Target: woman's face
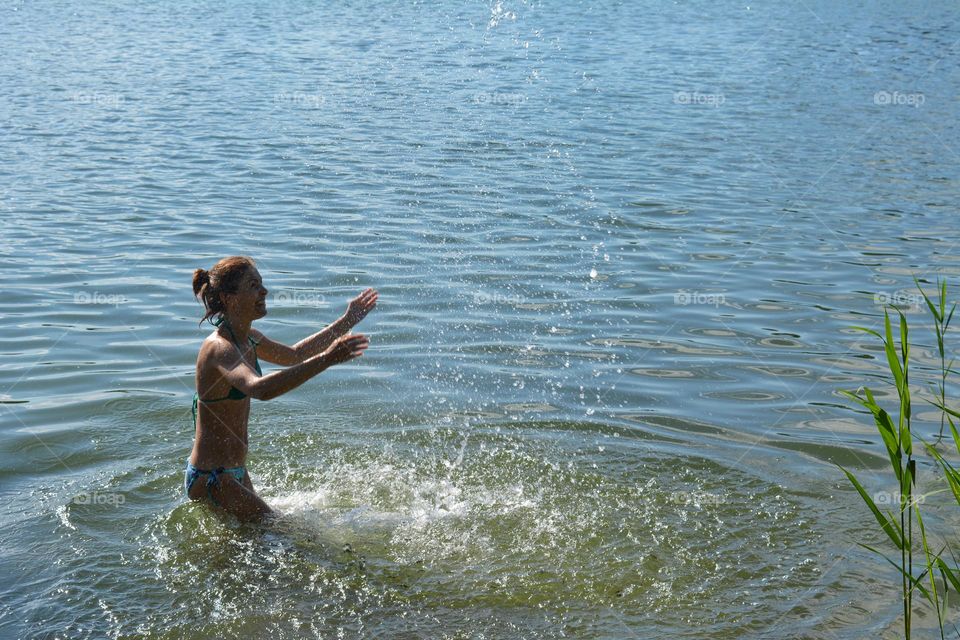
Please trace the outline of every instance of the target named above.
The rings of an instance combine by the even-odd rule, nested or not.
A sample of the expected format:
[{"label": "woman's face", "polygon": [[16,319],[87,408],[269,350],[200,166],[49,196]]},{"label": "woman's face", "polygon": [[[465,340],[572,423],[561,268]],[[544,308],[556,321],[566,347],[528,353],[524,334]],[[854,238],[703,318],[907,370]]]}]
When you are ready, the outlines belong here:
[{"label": "woman's face", "polygon": [[239,284],[237,292],[233,294],[226,294],[226,306],[234,314],[253,320],[264,317],[267,313],[266,304],[266,298],[268,291],[263,285],[262,279],[257,269],[253,268],[248,270]]}]

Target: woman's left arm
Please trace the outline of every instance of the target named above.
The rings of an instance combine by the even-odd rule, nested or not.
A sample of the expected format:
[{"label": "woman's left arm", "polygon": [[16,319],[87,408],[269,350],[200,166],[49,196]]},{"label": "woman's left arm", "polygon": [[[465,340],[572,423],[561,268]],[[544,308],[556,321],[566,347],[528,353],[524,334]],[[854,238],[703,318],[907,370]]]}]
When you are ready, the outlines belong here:
[{"label": "woman's left arm", "polygon": [[259,339],[258,354],[271,363],[287,366],[298,364],[313,356],[324,352],[335,340],[346,334],[368,314],[376,305],[378,294],[374,289],[367,289],[350,302],[346,313],[324,329],[300,341],[291,347],[271,340],[261,333],[254,337]]}]

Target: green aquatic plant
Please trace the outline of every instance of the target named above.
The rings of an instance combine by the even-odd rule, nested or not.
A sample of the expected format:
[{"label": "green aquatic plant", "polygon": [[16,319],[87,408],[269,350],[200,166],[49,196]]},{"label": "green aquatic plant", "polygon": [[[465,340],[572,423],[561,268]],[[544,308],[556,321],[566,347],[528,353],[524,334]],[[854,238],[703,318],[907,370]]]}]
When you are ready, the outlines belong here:
[{"label": "green aquatic plant", "polygon": [[[869,388],[841,392],[869,411],[881,436],[898,488],[897,512],[887,509],[885,513],[850,471],[840,467],[866,504],[882,530],[899,552],[899,562],[878,549],[863,543],[858,544],[883,558],[898,570],[902,597],[904,638],[910,640],[913,617],[913,595],[918,591],[935,610],[941,637],[943,639],[950,587],[960,593],[960,572],[953,552],[946,543],[937,551],[932,550],[921,510],[925,495],[916,496],[917,467],[913,446],[914,439],[910,385],[910,353],[909,330],[906,318],[899,310],[899,349],[895,340],[889,313],[884,310],[884,334],[860,326],[855,328],[876,337],[882,342],[889,370],[897,391],[898,408],[896,421],[879,404]],[[960,418],[960,412],[947,407],[947,377],[952,371],[953,360],[947,365],[944,337],[952,319],[956,304],[947,312],[947,283],[937,281],[939,299],[935,304],[915,280],[933,320],[940,360],[939,380],[935,386],[935,404],[941,411],[941,431],[935,443],[942,442],[944,426],[948,423],[957,451],[960,455],[960,436],[953,418]],[[934,445],[918,438],[924,449],[942,470],[949,489],[960,507],[960,473]],[[923,554],[919,575],[914,573],[914,552],[918,545]],[[952,566],[945,559],[945,553],[949,553]],[[919,537],[919,546],[915,534],[914,523]]]},{"label": "green aquatic plant", "polygon": [[918,280],[914,278],[917,287],[921,294],[928,309],[933,317],[940,363],[941,375],[937,391],[941,409],[940,431],[938,435],[937,442],[943,441],[944,419],[950,417],[945,408],[946,402],[946,386],[947,374],[952,371],[953,359],[947,366],[944,342],[944,337],[951,321],[956,307],[956,302],[951,307],[948,314],[946,310],[947,288],[947,282],[938,280],[937,287],[939,294],[939,300],[936,305],[922,288]]},{"label": "green aquatic plant", "polygon": [[913,457],[911,426],[911,405],[909,385],[909,350],[908,327],[905,317],[900,312],[900,354],[896,350],[889,314],[884,311],[885,336],[863,326],[856,329],[877,337],[882,341],[888,364],[896,386],[899,402],[898,420],[896,426],[887,411],[880,406],[869,388],[863,388],[855,392],[843,391],[844,394],[870,411],[887,451],[892,471],[898,482],[899,510],[896,514],[889,510],[885,514],[853,474],[845,468],[840,467],[870,509],[881,528],[900,552],[899,564],[879,550],[863,543],[858,544],[881,556],[899,570],[901,583],[905,639],[910,639],[913,594],[919,581],[913,577],[913,490],[915,486],[916,462]]},{"label": "green aquatic plant", "polygon": [[[956,308],[955,302],[947,313],[947,282],[938,280],[937,287],[939,299],[935,305],[915,277],[915,282],[933,319],[940,364],[940,377],[937,387],[937,402],[932,403],[940,409],[940,429],[935,443],[942,442],[945,422],[949,424],[955,447],[960,455],[960,435],[952,418],[958,416],[957,412],[948,408],[946,402],[946,384],[948,373],[953,372],[953,358],[948,365],[946,361],[945,336]],[[930,555],[920,513],[918,506],[916,514],[921,527],[927,570],[931,588],[928,598],[935,606],[942,639],[946,612],[947,598],[950,586],[960,593],[960,576],[957,571],[945,562],[942,556],[944,551],[949,551],[955,568],[958,564],[952,551],[945,545],[938,553]],[[950,490],[960,507],[960,474],[933,445],[924,441],[924,447],[941,468]],[[939,572],[943,584],[942,597],[942,605],[936,589],[935,570]]]}]

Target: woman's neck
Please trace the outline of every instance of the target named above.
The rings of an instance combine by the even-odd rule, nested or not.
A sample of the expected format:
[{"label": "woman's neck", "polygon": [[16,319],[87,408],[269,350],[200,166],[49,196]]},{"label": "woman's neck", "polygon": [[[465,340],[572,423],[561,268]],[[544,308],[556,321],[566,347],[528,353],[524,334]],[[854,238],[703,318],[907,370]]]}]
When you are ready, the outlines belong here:
[{"label": "woman's neck", "polygon": [[246,343],[251,325],[251,321],[233,317],[224,316],[222,325],[226,330],[225,334],[229,337],[232,331],[232,337],[240,347]]}]

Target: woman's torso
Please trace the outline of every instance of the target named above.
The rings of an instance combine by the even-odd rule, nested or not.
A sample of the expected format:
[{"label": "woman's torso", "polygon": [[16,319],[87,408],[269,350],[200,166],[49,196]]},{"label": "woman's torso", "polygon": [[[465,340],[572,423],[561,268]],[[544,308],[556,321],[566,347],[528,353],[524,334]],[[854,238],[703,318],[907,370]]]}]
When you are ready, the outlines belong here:
[{"label": "woman's torso", "polygon": [[[250,398],[230,399],[232,387],[218,370],[217,351],[215,341],[227,340],[216,333],[206,339],[201,348],[196,367],[196,387],[200,400],[197,405],[194,445],[190,460],[195,467],[205,469],[222,467],[244,466],[248,449],[248,424],[250,405]],[[252,369],[256,364],[256,357],[252,345],[238,351]],[[237,347],[227,339],[230,348],[222,351],[237,353]]]}]

